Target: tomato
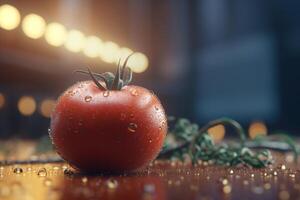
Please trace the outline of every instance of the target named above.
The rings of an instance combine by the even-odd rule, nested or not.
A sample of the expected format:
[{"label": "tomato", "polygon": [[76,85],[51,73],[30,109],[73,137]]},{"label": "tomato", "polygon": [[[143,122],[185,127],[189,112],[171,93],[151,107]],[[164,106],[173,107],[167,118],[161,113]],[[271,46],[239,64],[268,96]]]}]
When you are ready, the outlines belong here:
[{"label": "tomato", "polygon": [[[80,82],[67,89],[59,98],[51,117],[50,136],[55,147],[59,155],[77,169],[88,172],[120,172],[136,170],[145,166],[150,162],[155,159],[161,149],[167,130],[167,122],[164,110],[158,98],[150,91],[142,87],[131,85],[125,85],[119,84],[117,89],[108,89],[102,86],[105,82],[97,81],[90,71],[93,81]],[[116,77],[122,74],[119,67]],[[127,77],[130,77],[131,70],[128,70]]]}]

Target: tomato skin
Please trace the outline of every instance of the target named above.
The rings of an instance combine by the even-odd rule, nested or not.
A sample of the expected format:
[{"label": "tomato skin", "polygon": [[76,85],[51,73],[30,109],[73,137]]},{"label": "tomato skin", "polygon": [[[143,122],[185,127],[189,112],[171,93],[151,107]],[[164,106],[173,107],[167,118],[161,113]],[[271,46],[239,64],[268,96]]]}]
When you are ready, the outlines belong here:
[{"label": "tomato skin", "polygon": [[119,172],[135,170],[145,166],[154,159],[155,159],[161,148],[167,131],[167,122],[164,110],[160,102],[157,97],[146,89],[141,87],[131,85],[123,87],[121,90],[105,91],[100,89],[91,81],[77,83],[62,94],[58,101],[51,118],[50,133],[54,146],[59,154],[74,167],[82,171],[93,172]]}]

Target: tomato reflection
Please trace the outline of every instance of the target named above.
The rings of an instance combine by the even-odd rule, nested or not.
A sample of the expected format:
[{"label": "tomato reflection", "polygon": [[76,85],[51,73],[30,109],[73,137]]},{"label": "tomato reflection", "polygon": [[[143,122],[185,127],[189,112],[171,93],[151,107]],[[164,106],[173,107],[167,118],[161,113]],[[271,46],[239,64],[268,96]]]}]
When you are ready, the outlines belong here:
[{"label": "tomato reflection", "polygon": [[81,177],[65,178],[61,184],[62,190],[61,200],[85,200],[90,199],[113,200],[138,200],[142,199],[147,200],[166,200],[166,190],[164,185],[159,177],[146,177],[101,177],[103,178],[95,177]]}]

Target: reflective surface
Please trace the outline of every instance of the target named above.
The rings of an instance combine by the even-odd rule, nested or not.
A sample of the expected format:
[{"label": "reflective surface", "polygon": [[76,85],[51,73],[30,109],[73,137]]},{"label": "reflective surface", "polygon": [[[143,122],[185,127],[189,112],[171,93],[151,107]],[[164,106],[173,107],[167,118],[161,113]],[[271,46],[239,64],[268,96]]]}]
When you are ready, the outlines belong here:
[{"label": "reflective surface", "polygon": [[55,200],[60,199],[64,200],[68,199],[112,199],[129,200],[143,199],[147,200],[182,199],[240,199],[242,194],[243,199],[296,199],[300,197],[300,185],[299,172],[296,165],[291,162],[291,155],[283,155],[275,154],[276,158],[276,163],[268,169],[263,169],[257,170],[244,167],[232,168],[214,166],[212,163],[200,162],[194,167],[180,162],[162,161],[158,160],[151,164],[148,168],[136,173],[117,175],[91,175],[81,174],[75,171],[68,165],[63,163],[8,165],[2,165],[0,169],[0,199],[24,199]]}]

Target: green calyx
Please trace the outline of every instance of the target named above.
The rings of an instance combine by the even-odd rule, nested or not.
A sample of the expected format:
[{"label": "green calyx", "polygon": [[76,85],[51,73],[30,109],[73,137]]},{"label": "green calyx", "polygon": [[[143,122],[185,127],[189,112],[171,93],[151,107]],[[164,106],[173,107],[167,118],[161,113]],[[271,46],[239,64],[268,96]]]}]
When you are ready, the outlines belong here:
[{"label": "green calyx", "polygon": [[[132,79],[132,71],[128,66],[127,68],[127,63],[129,59],[134,53],[131,53],[125,60],[122,66],[120,64],[120,59],[117,68],[116,73],[114,74],[110,72],[100,73],[91,72],[91,71],[88,67],[87,70],[89,71],[78,70],[74,72],[76,72],[90,75],[90,76],[99,89],[108,90],[121,90],[122,88],[130,83]],[[103,80],[104,84],[98,81],[100,80],[97,79]]]}]

